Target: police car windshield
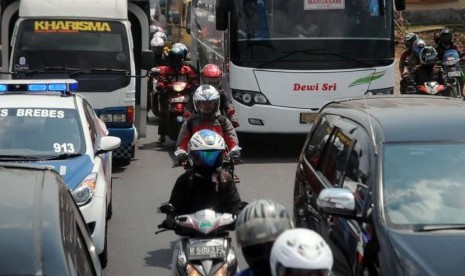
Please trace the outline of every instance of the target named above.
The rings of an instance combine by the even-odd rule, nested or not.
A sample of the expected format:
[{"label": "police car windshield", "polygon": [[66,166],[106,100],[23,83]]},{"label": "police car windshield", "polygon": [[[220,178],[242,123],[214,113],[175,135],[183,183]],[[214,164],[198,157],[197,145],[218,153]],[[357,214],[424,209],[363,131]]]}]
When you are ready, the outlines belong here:
[{"label": "police car windshield", "polygon": [[51,108],[0,108],[0,156],[16,155],[19,156],[33,156],[46,159],[65,154],[81,154],[85,152],[85,145],[79,118],[77,111],[73,109]]}]

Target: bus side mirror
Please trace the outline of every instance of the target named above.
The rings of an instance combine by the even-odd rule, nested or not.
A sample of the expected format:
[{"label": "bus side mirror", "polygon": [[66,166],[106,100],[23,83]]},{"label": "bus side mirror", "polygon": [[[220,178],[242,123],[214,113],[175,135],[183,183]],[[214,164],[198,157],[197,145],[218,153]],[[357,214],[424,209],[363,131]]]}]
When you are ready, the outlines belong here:
[{"label": "bus side mirror", "polygon": [[153,67],[153,54],[151,50],[143,50],[141,54],[141,68],[148,71],[149,70]]},{"label": "bus side mirror", "polygon": [[229,1],[227,0],[216,0],[215,8],[216,20],[216,29],[220,31],[225,31],[228,27],[228,13]]},{"label": "bus side mirror", "polygon": [[405,0],[397,0],[393,1],[395,2],[395,7],[397,11],[401,11],[405,10],[406,5]]}]

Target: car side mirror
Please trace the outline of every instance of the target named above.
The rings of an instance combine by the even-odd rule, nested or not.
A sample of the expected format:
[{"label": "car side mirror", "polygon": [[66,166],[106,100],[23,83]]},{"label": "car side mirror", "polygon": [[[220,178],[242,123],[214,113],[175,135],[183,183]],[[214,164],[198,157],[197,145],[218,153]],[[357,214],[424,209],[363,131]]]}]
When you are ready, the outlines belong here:
[{"label": "car side mirror", "polygon": [[320,210],[325,213],[330,215],[341,216],[351,218],[355,218],[355,198],[353,194],[349,189],[343,188],[324,188],[320,193],[317,199],[317,205]]},{"label": "car side mirror", "polygon": [[119,148],[121,144],[121,140],[119,137],[111,136],[104,136],[102,137],[101,138],[99,148],[96,152],[96,155],[103,153],[108,152],[115,149]]}]

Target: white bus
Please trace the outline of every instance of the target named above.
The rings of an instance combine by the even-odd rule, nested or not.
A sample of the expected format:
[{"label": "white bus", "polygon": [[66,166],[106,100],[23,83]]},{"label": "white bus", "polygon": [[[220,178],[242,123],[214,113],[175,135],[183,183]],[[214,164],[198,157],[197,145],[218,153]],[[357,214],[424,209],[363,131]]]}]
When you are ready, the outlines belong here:
[{"label": "white bus", "polygon": [[[207,63],[216,63],[223,66],[225,74],[224,88],[231,93],[240,123],[237,132],[256,133],[306,133],[314,120],[318,111],[325,102],[338,98],[370,94],[392,94],[394,90],[394,25],[393,21],[394,3],[389,0],[211,0],[193,0],[190,26],[193,39],[191,50],[194,61],[201,68]],[[398,9],[404,9],[406,3],[402,0],[395,0]]]}]

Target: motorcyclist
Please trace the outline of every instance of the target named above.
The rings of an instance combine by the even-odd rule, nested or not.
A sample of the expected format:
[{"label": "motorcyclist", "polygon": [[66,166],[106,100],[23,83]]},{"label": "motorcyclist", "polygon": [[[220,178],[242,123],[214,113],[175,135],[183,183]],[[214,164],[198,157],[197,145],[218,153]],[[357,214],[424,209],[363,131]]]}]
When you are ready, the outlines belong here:
[{"label": "motorcyclist", "polygon": [[[168,96],[164,90],[167,84],[177,81],[182,81],[189,82],[195,90],[199,84],[199,76],[192,68],[184,63],[185,53],[183,49],[179,47],[171,47],[168,54],[168,66],[159,66],[152,69],[152,70],[158,73],[157,82],[157,89],[160,93],[159,95],[160,109],[161,107],[158,130],[159,138],[157,142],[158,144],[162,144],[165,142],[165,138],[167,126]],[[188,142],[186,141],[186,147]]]},{"label": "motorcyclist", "polygon": [[409,61],[410,63],[410,59],[413,54],[413,48],[414,42],[418,39],[418,35],[414,33],[409,33],[405,35],[404,40],[405,49],[402,53],[399,60],[399,70],[400,76],[404,76],[405,65],[404,64],[405,61]]},{"label": "motorcyclist", "polygon": [[[191,168],[178,177],[172,191],[169,202],[174,206],[175,213],[167,214],[166,218],[162,223],[163,228],[173,229],[175,225],[175,221],[174,217],[177,215],[189,214],[204,209],[211,209],[220,213],[229,213],[235,215],[238,213],[243,205],[236,186],[231,175],[222,168],[222,164],[224,153],[226,149],[224,139],[212,130],[204,129],[195,133],[190,140],[188,150],[191,164]],[[175,275],[178,248],[176,246],[174,249],[171,275]]]},{"label": "motorcyclist", "polygon": [[271,200],[261,199],[250,202],[239,214],[236,221],[236,230],[235,228],[237,242],[241,249],[249,268],[235,275],[244,276],[271,275],[270,266],[270,255],[273,244],[276,238],[285,230],[293,228],[293,223],[288,212],[282,205]]},{"label": "motorcyclist", "polygon": [[413,72],[413,77],[416,85],[420,85],[426,82],[436,81],[440,84],[445,84],[444,77],[442,73],[441,67],[436,65],[438,60],[437,57],[438,55],[435,49],[431,46],[425,46],[420,52],[419,57],[420,65],[416,67]]},{"label": "motorcyclist", "polygon": [[460,52],[457,46],[453,41],[453,35],[451,30],[447,28],[444,29],[439,32],[439,42],[436,48],[437,53],[438,57],[439,60],[442,61],[444,56],[445,51],[449,50],[450,49],[454,49],[458,51],[460,56],[461,56]]},{"label": "motorcyclist", "polygon": [[[169,202],[175,207],[176,215],[193,213],[200,210],[207,209],[212,209],[217,212],[235,214],[239,212],[241,205],[241,199],[232,177],[228,172],[222,169],[223,156],[226,148],[224,139],[218,134],[212,130],[204,129],[195,133],[190,140],[188,147],[189,162],[191,162],[191,169],[189,169],[178,178],[173,188]],[[173,221],[164,221],[165,224],[172,224]],[[167,217],[167,220],[173,218]]]},{"label": "motorcyclist", "polygon": [[165,45],[167,41],[167,37],[165,33],[161,32],[156,32],[153,36],[150,42],[151,49],[153,54],[153,62],[154,66],[155,66],[167,65],[167,56],[166,56],[164,51],[165,49]]},{"label": "motorcyclist", "polygon": [[[447,28],[440,30],[439,37],[439,41],[435,49],[436,49],[439,61],[443,61],[445,52],[452,49],[457,51],[460,57],[464,56],[463,55],[457,46],[453,41],[453,35],[451,30]],[[463,80],[464,76],[464,72],[460,69],[462,77],[460,78],[459,79],[460,86],[462,91],[464,90],[464,86],[465,84]]]},{"label": "motorcyclist", "polygon": [[221,114],[219,110],[220,102],[220,94],[212,85],[201,85],[195,90],[193,97],[193,103],[195,111],[194,115],[187,119],[182,126],[176,143],[177,149],[174,153],[179,163],[181,163],[187,158],[187,147],[192,135],[196,132],[202,129],[209,129],[214,131],[223,137],[227,146],[228,156],[239,156],[241,148],[239,146],[238,138],[233,126],[229,120],[223,116]]},{"label": "motorcyclist", "polygon": [[412,54],[410,60],[411,66],[414,67],[420,64],[420,60],[419,56],[420,52],[426,45],[426,44],[425,40],[419,38],[413,43]]},{"label": "motorcyclist", "polygon": [[202,68],[200,75],[200,80],[201,84],[207,84],[211,85],[217,89],[220,94],[221,99],[220,100],[220,110],[223,115],[228,117],[234,127],[236,128],[240,125],[235,115],[235,110],[230,94],[222,89],[222,81],[223,73],[221,69],[218,65],[214,64],[207,64]]},{"label": "motorcyclist", "polygon": [[331,272],[334,260],[331,249],[324,239],[319,234],[312,230],[301,228],[295,228],[284,231],[275,241],[271,250],[270,261],[271,276],[311,275],[326,276],[332,275]]}]

